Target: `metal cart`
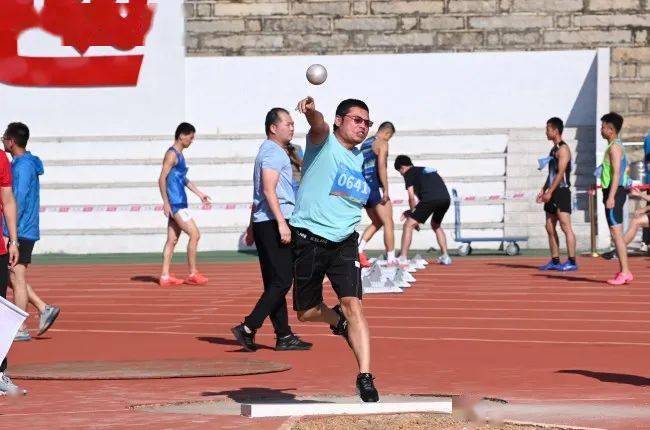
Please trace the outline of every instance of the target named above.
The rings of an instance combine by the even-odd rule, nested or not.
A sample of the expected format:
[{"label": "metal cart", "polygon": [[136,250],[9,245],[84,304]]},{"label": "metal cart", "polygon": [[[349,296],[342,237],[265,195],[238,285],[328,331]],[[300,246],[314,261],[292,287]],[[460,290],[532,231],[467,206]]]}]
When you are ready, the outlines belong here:
[{"label": "metal cart", "polygon": [[504,251],[506,255],[511,256],[518,255],[520,252],[520,248],[517,242],[523,242],[528,241],[528,237],[523,236],[519,237],[462,237],[461,232],[461,202],[458,196],[456,189],[452,189],[453,202],[454,206],[454,217],[455,221],[454,236],[455,241],[461,243],[458,249],[459,255],[466,256],[472,253],[471,242],[500,242],[501,244],[500,249]]}]

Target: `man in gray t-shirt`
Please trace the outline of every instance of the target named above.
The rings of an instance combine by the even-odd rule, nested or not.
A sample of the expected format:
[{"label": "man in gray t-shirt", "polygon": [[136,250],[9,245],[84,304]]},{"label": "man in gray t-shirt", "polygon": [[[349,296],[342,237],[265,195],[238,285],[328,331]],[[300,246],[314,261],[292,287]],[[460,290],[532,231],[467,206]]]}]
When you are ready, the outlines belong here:
[{"label": "man in gray t-shirt", "polygon": [[267,114],[265,124],[267,138],[260,147],[255,161],[253,178],[254,186],[250,225],[246,234],[246,243],[251,246],[254,241],[257,248],[264,285],[264,291],[251,313],[245,318],[244,322],[230,329],[235,337],[245,350],[252,351],[257,349],[254,339],[256,331],[261,327],[266,317],[270,317],[276,336],[276,350],[308,350],[313,344],[303,341],[291,331],[288,321],[286,295],[292,284],[292,264],[291,233],[288,224],[295,205],[292,168],[287,149],[294,132],[294,124],[289,112],[281,108],[273,108]]}]

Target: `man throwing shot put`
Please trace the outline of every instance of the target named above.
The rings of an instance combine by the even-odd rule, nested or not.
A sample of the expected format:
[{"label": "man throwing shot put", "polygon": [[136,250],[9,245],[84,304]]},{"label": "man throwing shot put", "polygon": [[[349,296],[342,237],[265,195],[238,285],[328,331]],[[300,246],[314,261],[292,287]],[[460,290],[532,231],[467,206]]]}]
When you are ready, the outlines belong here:
[{"label": "man throwing shot put", "polygon": [[[364,141],[372,124],[367,106],[363,101],[352,99],[343,100],[337,108],[332,133],[321,112],[316,110],[314,98],[308,97],[298,103],[297,110],[305,116],[310,126],[306,141],[302,181],[297,196],[295,209],[291,218],[294,261],[294,308],[300,321],[327,322],[333,333],[344,337],[354,352],[360,370],[355,384],[363,402],[377,402],[379,398],[370,369],[370,338],[368,326],[362,310],[361,300],[362,296],[361,273],[357,246],[358,238],[355,228],[360,221],[362,209],[371,191],[362,174],[363,154],[355,147]],[[326,274],[340,302],[333,309],[323,304],[323,281]]]}]

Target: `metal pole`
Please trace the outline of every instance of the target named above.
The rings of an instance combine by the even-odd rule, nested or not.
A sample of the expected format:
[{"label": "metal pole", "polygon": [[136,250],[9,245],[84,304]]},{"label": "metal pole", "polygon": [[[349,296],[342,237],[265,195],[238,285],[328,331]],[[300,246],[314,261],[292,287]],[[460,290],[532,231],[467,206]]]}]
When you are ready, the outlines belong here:
[{"label": "metal pole", "polygon": [[597,197],[596,188],[594,187],[589,190],[588,196],[589,198],[589,206],[588,204],[590,223],[590,249],[592,257],[598,257],[599,255],[597,251],[596,240],[596,217]]}]

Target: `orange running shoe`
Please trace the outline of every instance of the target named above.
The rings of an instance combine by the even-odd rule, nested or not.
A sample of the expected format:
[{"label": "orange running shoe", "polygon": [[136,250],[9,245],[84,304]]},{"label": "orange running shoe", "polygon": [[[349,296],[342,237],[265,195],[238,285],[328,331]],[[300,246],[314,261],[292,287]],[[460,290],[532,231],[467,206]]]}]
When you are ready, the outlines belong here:
[{"label": "orange running shoe", "polygon": [[365,253],[366,252],[360,252],[359,255],[359,262],[362,268],[367,268],[371,266],[371,265]]},{"label": "orange running shoe", "polygon": [[180,279],[174,277],[173,273],[172,275],[166,276],[161,276],[159,279],[159,285],[162,287],[169,287],[182,285],[184,281]]},{"label": "orange running shoe", "polygon": [[187,279],[185,281],[186,284],[191,285],[204,285],[208,283],[208,278],[198,272],[195,273],[190,275],[189,275]]}]

